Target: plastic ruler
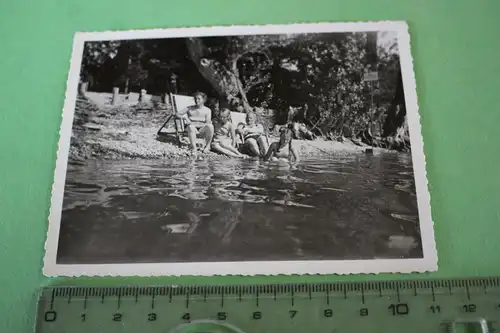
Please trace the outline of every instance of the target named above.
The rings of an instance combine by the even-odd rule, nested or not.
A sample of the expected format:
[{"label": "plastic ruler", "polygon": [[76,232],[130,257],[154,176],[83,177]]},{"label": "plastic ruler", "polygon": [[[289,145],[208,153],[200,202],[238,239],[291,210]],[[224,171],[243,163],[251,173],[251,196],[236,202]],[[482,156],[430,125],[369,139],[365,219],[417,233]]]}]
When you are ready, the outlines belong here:
[{"label": "plastic ruler", "polygon": [[499,329],[500,313],[500,277],[485,278],[396,281],[351,282],[307,284],[154,286],[72,287],[63,286],[43,288],[39,299],[36,328],[36,333],[63,333],[132,332],[136,333],[169,332],[181,333],[242,332],[250,333],[277,332],[297,333],[309,332],[319,333],[352,332],[411,333],[494,332]]}]

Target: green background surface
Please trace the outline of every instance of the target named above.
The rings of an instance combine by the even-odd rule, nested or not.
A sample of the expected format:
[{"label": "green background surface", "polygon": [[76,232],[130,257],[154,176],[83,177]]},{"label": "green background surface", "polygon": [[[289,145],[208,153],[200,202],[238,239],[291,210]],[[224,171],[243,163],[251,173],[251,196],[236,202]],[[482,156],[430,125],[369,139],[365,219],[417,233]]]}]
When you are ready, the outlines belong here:
[{"label": "green background surface", "polygon": [[500,93],[500,45],[498,37],[500,30],[500,1],[438,0],[403,1],[375,0],[301,0],[278,1],[264,0],[240,1],[230,0],[190,1],[72,0],[16,1],[0,0],[0,261],[2,265],[0,276],[0,332],[31,332],[34,320],[35,293],[40,286],[69,281],[62,279],[46,279],[41,273],[44,242],[64,95],[74,32],[185,26],[375,20],[405,20],[409,23],[427,164],[440,267],[438,273],[407,276],[388,275],[348,277],[344,276],[240,277],[130,279],[101,279],[84,282],[101,283],[135,282],[144,283],[217,283],[282,282],[423,277],[440,277],[500,275],[500,148],[498,97]]}]

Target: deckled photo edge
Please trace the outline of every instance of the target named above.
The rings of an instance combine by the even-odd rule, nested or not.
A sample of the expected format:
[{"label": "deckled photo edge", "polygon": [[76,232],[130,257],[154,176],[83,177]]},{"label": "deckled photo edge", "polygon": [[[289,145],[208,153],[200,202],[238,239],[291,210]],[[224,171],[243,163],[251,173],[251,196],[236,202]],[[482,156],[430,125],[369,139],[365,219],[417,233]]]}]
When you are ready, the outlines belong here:
[{"label": "deckled photo edge", "polygon": [[398,31],[398,44],[405,46],[399,48],[406,107],[411,112],[407,112],[408,125],[410,134],[410,139],[412,150],[411,155],[414,168],[414,173],[422,243],[424,256],[433,267],[433,271],[438,269],[438,260],[434,229],[434,223],[432,218],[431,205],[426,166],[426,159],[420,119],[421,119],[418,100],[414,64],[411,48],[411,37],[407,26]]},{"label": "deckled photo edge", "polygon": [[[419,273],[437,270],[437,255],[425,166],[425,158],[416,90],[416,86],[408,24],[403,21],[380,21],[375,22],[302,23],[273,25],[198,27],[96,32],[77,32],[74,36],[61,126],[60,128],[54,182],[52,187],[51,204],[45,250],[43,274],[50,277],[57,276],[171,276],[190,275],[199,276],[232,275],[250,276],[255,275],[299,275],[338,274]],[[68,265],[57,264],[56,260],[62,207],[73,118],[84,44],[86,41],[183,37],[198,36],[274,34],[290,33],[351,32],[388,30],[397,32],[406,106],[410,111],[408,115],[408,122],[417,191],[421,236],[424,257],[420,259],[384,259],[362,260],[289,261],[189,263]]]},{"label": "deckled photo edge", "polygon": [[70,148],[74,114],[76,101],[78,84],[82,59],[84,43],[85,41],[82,35],[78,34],[74,34],[70,60],[70,68],[68,74],[64,102],[62,112],[62,118],[59,132],[58,149],[56,155],[56,164],[54,172],[54,181],[52,187],[49,213],[47,234],[45,244],[44,268],[43,269],[44,275],[46,275],[46,269],[56,265],[57,250],[64,193],[69,148]]},{"label": "deckled photo edge", "polygon": [[[91,276],[135,276],[140,277],[163,276],[275,276],[282,275],[286,276],[297,275],[343,275],[364,274],[371,275],[391,273],[399,273],[406,274],[432,272],[433,268],[432,264],[423,259],[377,259],[375,260],[350,260],[336,261],[332,260],[318,261],[269,261],[255,262],[251,261],[243,262],[206,262],[200,263],[194,262],[188,263],[142,264],[117,264],[95,265],[54,265],[47,272],[49,277],[63,276],[68,277]],[[327,266],[335,266],[334,271]]]},{"label": "deckled photo edge", "polygon": [[400,31],[407,30],[408,26],[405,21],[367,21],[365,22],[330,22],[308,23],[278,24],[248,25],[241,25],[199,26],[167,28],[143,29],[116,30],[85,32],[76,32],[75,37],[83,41],[133,40],[144,39],[169,38],[203,37],[214,36],[237,36],[267,34],[265,35],[278,34],[315,33],[330,33],[353,32],[376,31]]}]

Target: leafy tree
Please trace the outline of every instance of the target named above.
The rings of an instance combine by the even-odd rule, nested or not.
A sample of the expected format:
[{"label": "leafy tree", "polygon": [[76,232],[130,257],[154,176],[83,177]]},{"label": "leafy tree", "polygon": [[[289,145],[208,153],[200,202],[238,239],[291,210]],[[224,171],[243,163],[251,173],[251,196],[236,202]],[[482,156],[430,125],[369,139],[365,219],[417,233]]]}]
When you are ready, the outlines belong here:
[{"label": "leafy tree", "polygon": [[[205,79],[210,82],[220,99],[229,103],[241,103],[247,111],[251,106],[247,98],[247,93],[251,87],[265,81],[264,77],[252,75],[246,72],[247,87],[244,86],[240,72],[241,67],[245,68],[252,67],[247,65],[252,65],[252,56],[258,55],[265,60],[257,64],[258,69],[252,68],[253,72],[257,73],[270,67],[273,61],[269,48],[274,45],[288,44],[293,40],[293,36],[283,35],[266,35],[260,36],[251,35],[247,36],[235,36],[202,38],[196,37],[186,39],[188,55]],[[255,62],[253,62],[253,67],[255,67]]]},{"label": "leafy tree", "polygon": [[81,71],[81,81],[86,82],[93,81],[96,76],[99,76],[99,73],[103,65],[109,60],[114,58],[118,52],[118,48],[120,45],[120,41],[98,41],[94,42],[85,42],[84,47],[82,58]]},{"label": "leafy tree", "polygon": [[[92,77],[108,92],[111,85],[120,85],[126,91],[149,87],[148,91],[171,91],[188,94],[196,90],[204,91],[231,105],[241,105],[247,110],[252,107],[275,109],[276,121],[283,123],[292,118],[305,123],[318,134],[327,138],[350,137],[374,141],[374,137],[381,137],[375,144],[407,149],[409,141],[407,136],[406,113],[397,44],[377,48],[377,32],[350,33],[245,36],[205,37],[107,42],[90,42],[85,45],[82,67],[82,79]],[[377,70],[380,79],[370,85],[363,81],[363,74],[367,71]]]},{"label": "leafy tree", "polygon": [[288,106],[294,105],[302,106],[307,115],[302,114],[301,120],[308,121],[310,125],[322,135],[329,133],[342,136],[346,125],[355,126],[366,123],[366,87],[361,81],[365,67],[365,50],[366,34],[334,34],[322,35],[303,35],[288,45],[280,47],[273,51],[276,57],[272,80],[273,99],[269,104],[280,110],[288,110]]}]

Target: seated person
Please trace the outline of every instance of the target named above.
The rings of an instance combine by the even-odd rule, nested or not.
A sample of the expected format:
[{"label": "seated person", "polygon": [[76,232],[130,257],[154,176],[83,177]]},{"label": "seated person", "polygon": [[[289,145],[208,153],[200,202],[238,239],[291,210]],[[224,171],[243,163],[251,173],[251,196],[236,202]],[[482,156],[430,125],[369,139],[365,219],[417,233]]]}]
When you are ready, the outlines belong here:
[{"label": "seated person", "polygon": [[263,125],[256,122],[257,116],[255,112],[251,111],[246,114],[246,125],[238,126],[238,132],[243,138],[244,148],[250,155],[255,156],[263,156],[268,149],[268,144],[267,139]]},{"label": "seated person", "polygon": [[239,152],[236,148],[236,138],[235,129],[231,121],[231,114],[229,109],[221,109],[218,116],[215,120],[215,132],[213,141],[211,145],[212,149],[216,152],[223,154],[227,156],[239,158],[243,158],[246,156]]},{"label": "seated person", "polygon": [[204,153],[209,151],[214,132],[214,128],[211,119],[211,110],[204,105],[207,97],[205,93],[199,92],[194,94],[195,104],[179,111],[176,115],[177,118],[184,120],[189,141],[191,145],[191,149],[196,153],[196,138],[198,134],[205,139],[205,144],[202,150]]},{"label": "seated person", "polygon": [[297,162],[299,161],[299,154],[296,148],[292,144],[293,130],[288,127],[281,129],[280,139],[276,142],[273,142],[270,146],[264,158],[265,162],[270,159],[275,161],[279,159],[286,159],[290,161]]},{"label": "seated person", "polygon": [[207,107],[211,109],[212,113],[212,118],[217,118],[219,114],[220,110],[220,102],[215,98],[210,98],[206,104]]}]

